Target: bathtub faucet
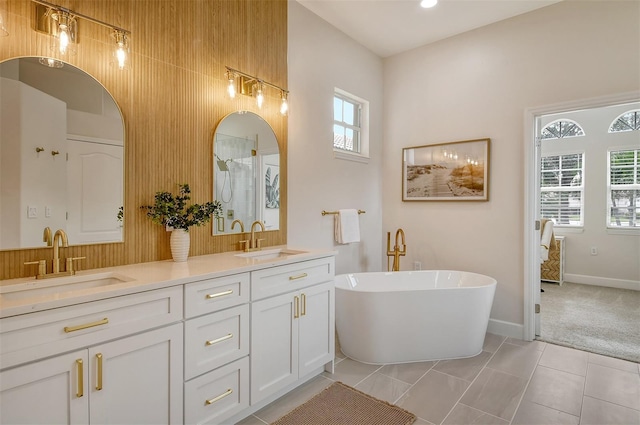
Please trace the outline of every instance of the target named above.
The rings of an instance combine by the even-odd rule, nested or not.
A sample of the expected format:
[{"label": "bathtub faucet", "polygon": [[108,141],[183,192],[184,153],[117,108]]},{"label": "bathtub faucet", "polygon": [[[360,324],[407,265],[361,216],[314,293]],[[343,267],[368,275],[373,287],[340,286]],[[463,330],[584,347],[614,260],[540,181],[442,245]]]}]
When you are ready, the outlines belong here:
[{"label": "bathtub faucet", "polygon": [[[402,228],[400,228],[396,231],[395,240],[395,244],[392,252],[390,248],[390,232],[387,232],[387,257],[393,257],[393,263],[391,271],[400,271],[400,256],[405,256],[406,254],[405,234]],[[399,236],[401,236],[402,246],[402,250],[400,250],[399,241]],[[388,265],[388,271],[389,269],[389,263]]]}]

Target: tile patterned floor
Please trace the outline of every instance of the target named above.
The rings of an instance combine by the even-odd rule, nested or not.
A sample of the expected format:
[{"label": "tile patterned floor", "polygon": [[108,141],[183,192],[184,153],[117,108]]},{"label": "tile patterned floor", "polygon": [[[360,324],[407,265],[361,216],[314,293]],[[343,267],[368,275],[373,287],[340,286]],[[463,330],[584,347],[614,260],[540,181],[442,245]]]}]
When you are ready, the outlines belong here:
[{"label": "tile patterned floor", "polygon": [[344,357],[337,348],[335,374],[324,373],[242,421],[237,425],[262,425],[270,423],[310,398],[335,381],[341,381],[375,397],[403,407],[418,416],[417,425],[439,424],[534,425],[570,424],[595,425],[640,425],[640,364],[629,362],[537,341],[528,342],[487,334],[482,354],[468,359],[380,366],[363,364]]}]

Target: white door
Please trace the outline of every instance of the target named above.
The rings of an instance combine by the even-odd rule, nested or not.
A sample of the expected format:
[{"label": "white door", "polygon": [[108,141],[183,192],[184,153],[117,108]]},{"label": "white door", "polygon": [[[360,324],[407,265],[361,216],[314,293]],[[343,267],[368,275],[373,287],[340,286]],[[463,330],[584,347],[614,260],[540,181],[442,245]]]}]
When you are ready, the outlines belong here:
[{"label": "white door", "polygon": [[91,424],[177,424],[183,422],[183,361],[182,324],[176,324],[171,326],[118,340],[88,349],[91,363],[90,393],[91,403]]},{"label": "white door", "polygon": [[301,303],[301,313],[299,325],[299,376],[302,377],[332,360],[334,356],[335,323],[334,316],[334,287],[332,281],[327,283],[310,287],[302,290],[300,295]]},{"label": "white door", "polygon": [[251,308],[251,354],[250,358],[251,370],[251,403],[253,404],[296,381],[298,377],[298,324],[299,308],[299,293],[289,293],[252,303]]},{"label": "white door", "polygon": [[123,204],[123,146],[67,139],[68,160],[67,165],[67,231],[69,242],[73,244],[84,243],[93,243],[122,240],[122,223],[117,220],[118,211]]},{"label": "white door", "polygon": [[8,370],[0,373],[0,424],[87,424],[89,420],[89,406],[87,350],[82,350]]},{"label": "white door", "polygon": [[[535,120],[534,129],[535,152],[534,156],[535,160],[534,174],[534,184],[536,188],[535,192],[534,207],[537,233],[534,242],[534,248],[535,258],[539,261],[541,254],[541,247],[539,243],[542,231],[540,224],[542,218],[540,212],[541,195],[540,186],[541,162],[541,129],[540,118],[538,115]],[[535,314],[534,318],[535,336],[539,336],[541,329],[540,317],[541,299],[541,294],[540,268],[539,266],[534,269],[534,302]]]}]

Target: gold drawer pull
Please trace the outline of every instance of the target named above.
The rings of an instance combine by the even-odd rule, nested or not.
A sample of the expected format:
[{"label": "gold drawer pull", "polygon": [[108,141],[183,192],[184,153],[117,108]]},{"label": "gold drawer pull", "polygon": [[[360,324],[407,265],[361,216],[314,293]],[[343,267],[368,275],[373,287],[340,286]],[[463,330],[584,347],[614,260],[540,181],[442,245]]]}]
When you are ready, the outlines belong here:
[{"label": "gold drawer pull", "polygon": [[214,294],[207,294],[205,298],[207,299],[211,299],[219,297],[233,294],[233,290],[229,289],[231,290],[229,290]]},{"label": "gold drawer pull", "polygon": [[205,401],[205,405],[210,405],[216,402],[233,393],[233,391],[232,389],[228,389],[227,391],[211,399],[209,399]]},{"label": "gold drawer pull", "polygon": [[296,319],[300,317],[300,300],[298,296],[294,296],[294,319]]},{"label": "gold drawer pull", "polygon": [[104,319],[94,322],[76,326],[70,327],[64,327],[64,331],[65,333],[69,333],[89,328],[103,325],[108,324],[108,318],[104,318]]},{"label": "gold drawer pull", "polygon": [[83,397],[83,389],[84,385],[83,380],[84,382],[83,375],[83,361],[82,359],[78,359],[76,360],[77,370],[77,391],[76,395],[78,398]]},{"label": "gold drawer pull", "polygon": [[97,381],[95,389],[99,391],[102,390],[103,384],[102,385],[103,377],[103,357],[101,353],[97,353],[99,354],[96,354],[97,366]]},{"label": "gold drawer pull", "polygon": [[291,281],[303,278],[305,278],[309,275],[306,273],[302,273],[302,274],[295,276],[290,276],[289,279]]},{"label": "gold drawer pull", "polygon": [[301,306],[302,304],[301,311],[301,316],[305,316],[306,314],[306,296],[303,292],[301,295]]},{"label": "gold drawer pull", "polygon": [[233,338],[233,334],[231,333],[230,333],[225,336],[213,340],[209,340],[205,342],[205,346],[210,346],[221,342],[229,339]]}]

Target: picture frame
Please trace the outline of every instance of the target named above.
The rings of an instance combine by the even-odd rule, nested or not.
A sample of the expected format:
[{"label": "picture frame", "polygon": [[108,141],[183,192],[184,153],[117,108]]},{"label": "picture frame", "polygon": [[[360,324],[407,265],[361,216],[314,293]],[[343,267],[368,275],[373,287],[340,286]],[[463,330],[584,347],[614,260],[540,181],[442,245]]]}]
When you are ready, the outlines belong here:
[{"label": "picture frame", "polygon": [[489,180],[490,138],[477,139],[403,148],[402,157],[402,201],[489,201]]}]

